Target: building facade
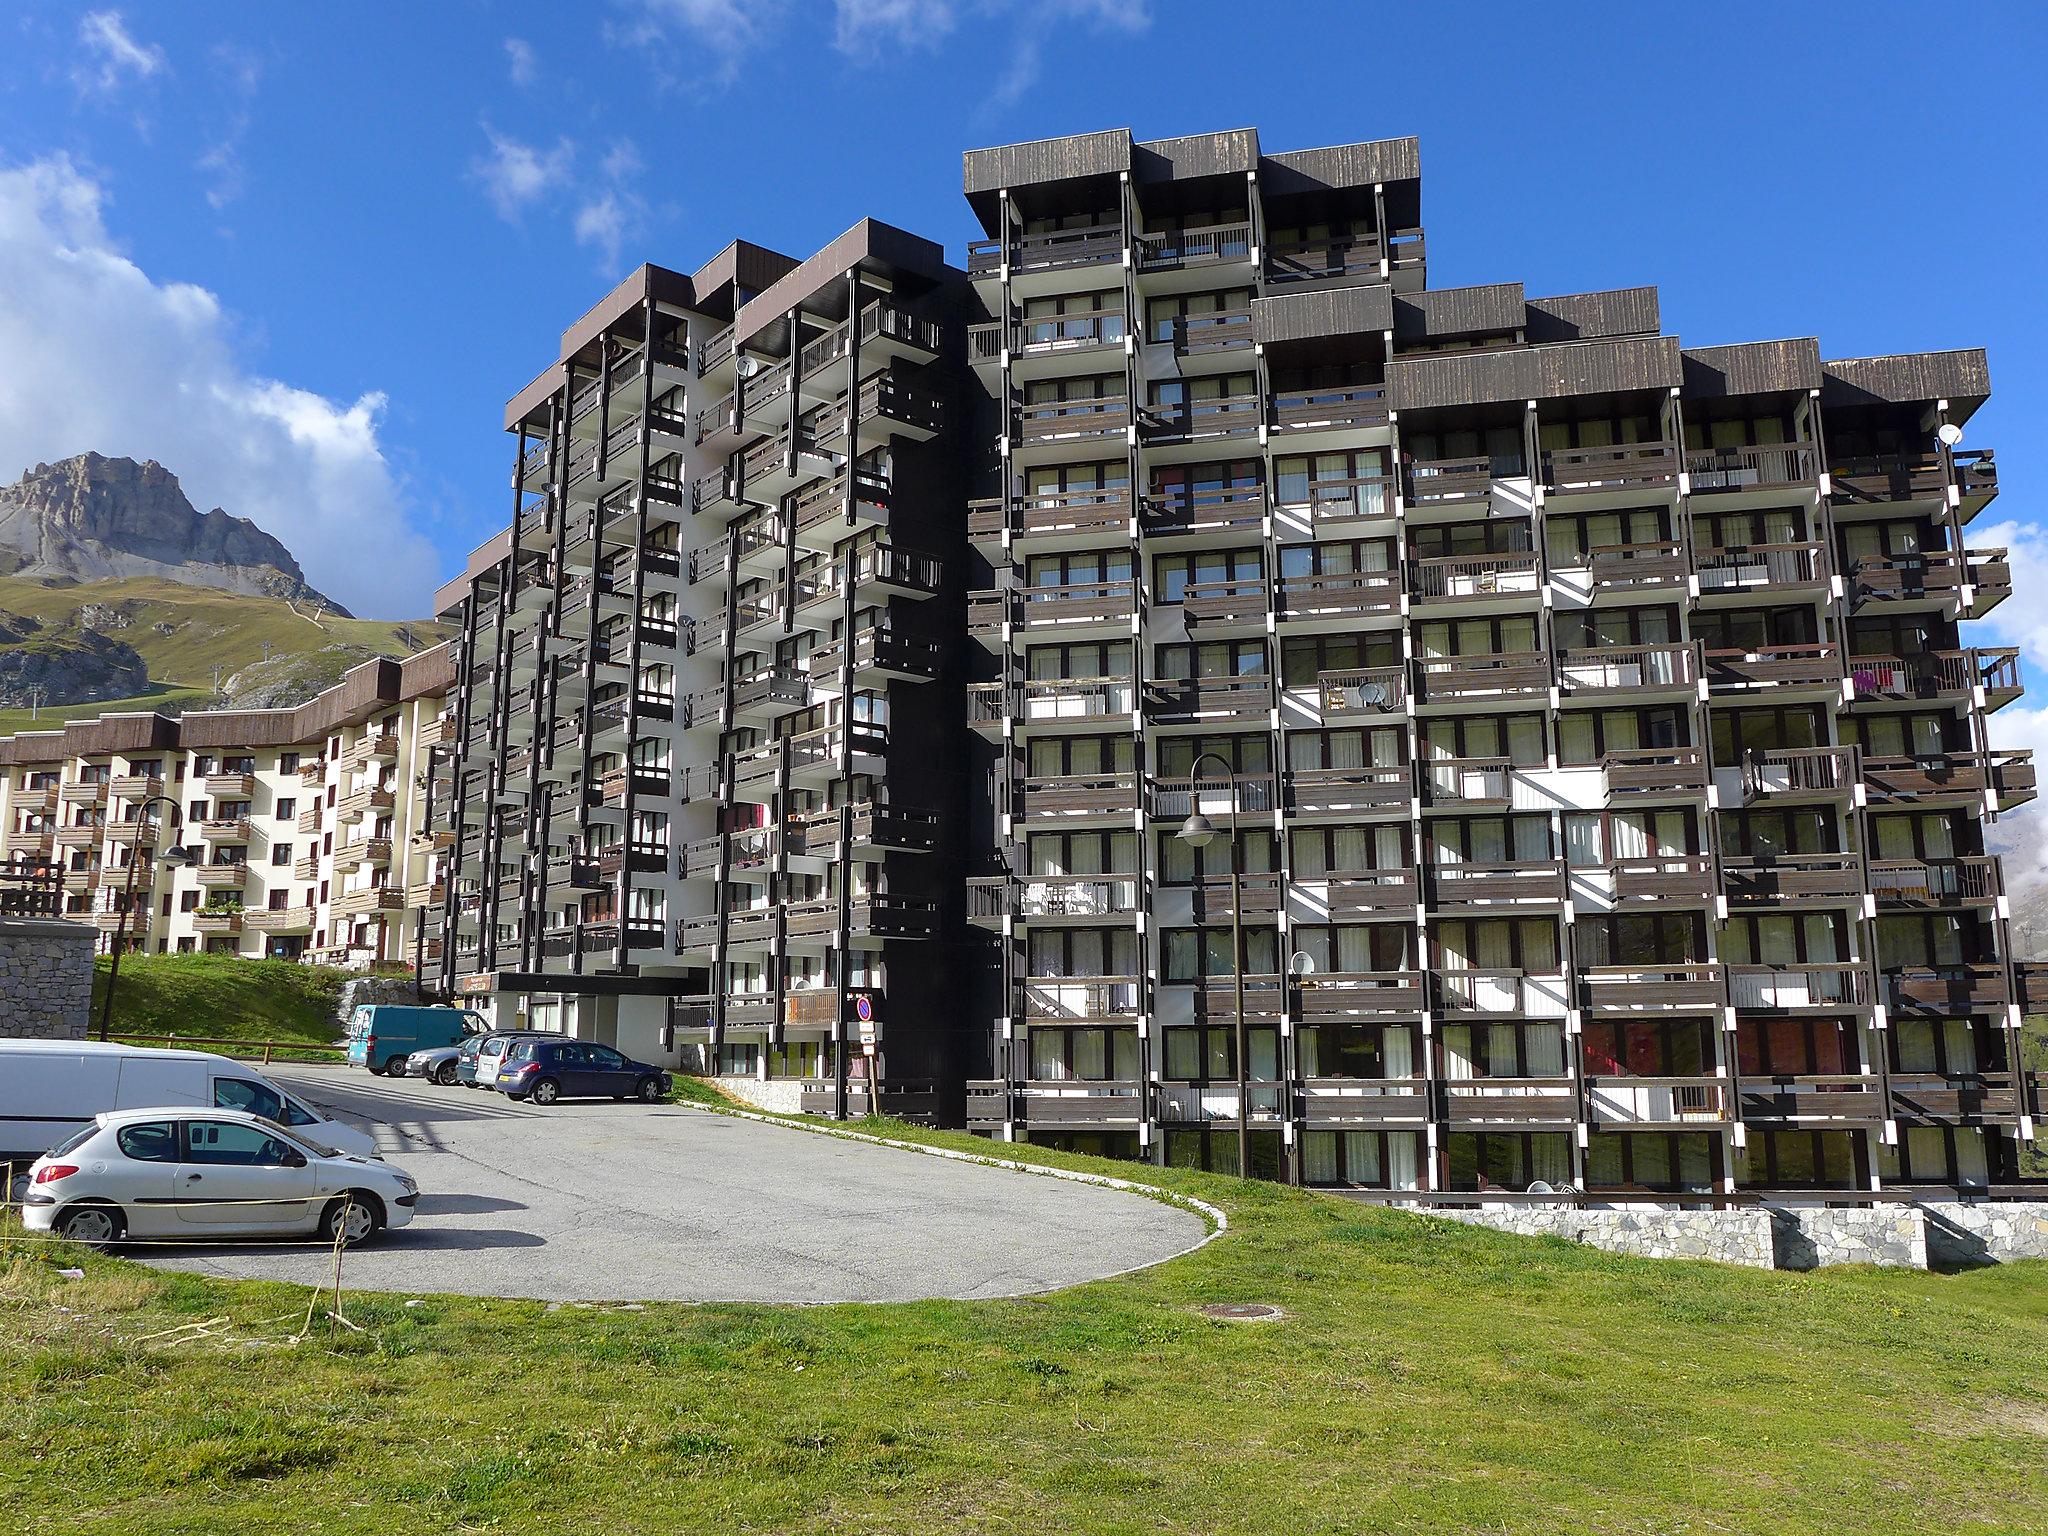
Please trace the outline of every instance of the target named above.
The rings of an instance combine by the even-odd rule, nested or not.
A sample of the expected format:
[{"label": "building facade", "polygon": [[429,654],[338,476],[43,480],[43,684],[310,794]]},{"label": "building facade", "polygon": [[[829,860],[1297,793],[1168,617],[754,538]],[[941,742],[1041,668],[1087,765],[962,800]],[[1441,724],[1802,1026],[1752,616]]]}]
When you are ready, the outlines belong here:
[{"label": "building facade", "polygon": [[2011,592],[2003,552],[1970,548],[1966,531],[1998,487],[1991,453],[1959,445],[1990,384],[1981,350],[1826,361],[1811,338],[1690,348],[1662,332],[1654,289],[1531,298],[1518,284],[1429,289],[1413,139],[1268,155],[1249,131],[1143,143],[1117,131],[969,153],[964,189],[984,232],[955,270],[924,240],[867,223],[802,264],[741,244],[692,277],[647,267],[565,335],[558,364],[513,402],[515,521],[444,594],[460,640],[444,978],[504,1009],[706,1065],[769,1101],[840,1113],[879,1101],[1009,1139],[1312,1182],[1422,1192],[1529,1187],[1699,1193],[2009,1182],[2035,1129],[2019,1016],[2045,993],[2008,946],[2008,906],[1983,823],[2034,796],[2030,757],[1992,747],[1986,717],[2019,695],[2016,653],[1968,645],[1962,628]]},{"label": "building facade", "polygon": [[[97,927],[103,953],[119,931],[124,947],[152,953],[202,952],[310,960],[353,967],[438,961],[439,932],[421,928],[420,914],[440,907],[439,858],[427,829],[429,766],[440,739],[451,657],[445,644],[402,660],[368,660],[302,706],[268,710],[112,714],[0,741],[0,821],[11,866],[56,865],[63,887],[62,916]],[[174,868],[151,856],[181,847],[192,861]]]}]

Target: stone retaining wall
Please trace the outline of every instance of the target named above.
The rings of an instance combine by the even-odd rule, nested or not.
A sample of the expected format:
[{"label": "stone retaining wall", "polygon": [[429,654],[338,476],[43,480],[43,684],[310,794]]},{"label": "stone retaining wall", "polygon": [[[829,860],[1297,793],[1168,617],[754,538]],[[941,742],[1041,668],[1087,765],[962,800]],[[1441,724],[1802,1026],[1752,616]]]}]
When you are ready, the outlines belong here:
[{"label": "stone retaining wall", "polygon": [[89,1027],[96,930],[84,924],[52,919],[0,918],[0,1038],[83,1039]]},{"label": "stone retaining wall", "polygon": [[1951,1268],[2029,1258],[2048,1259],[2048,1200],[1973,1204],[1954,1202],[1930,1202],[1924,1206],[1926,1257],[1936,1267]]},{"label": "stone retaining wall", "polygon": [[1807,1270],[1839,1264],[1870,1264],[1891,1267],[1927,1268],[1929,1254],[1922,1211],[1912,1206],[1878,1206],[1874,1207],[1790,1207],[1769,1210],[1778,1269]]},{"label": "stone retaining wall", "polygon": [[801,1081],[793,1078],[763,1080],[751,1074],[734,1074],[714,1077],[712,1081],[735,1098],[760,1109],[775,1113],[798,1113],[801,1107]]},{"label": "stone retaining wall", "polygon": [[1775,1266],[1770,1216],[1761,1210],[1704,1210],[1645,1207],[1583,1209],[1560,1206],[1469,1208],[1446,1207],[1431,1213],[1520,1235],[1560,1237],[1608,1251],[1652,1258],[1700,1258],[1764,1269]]}]

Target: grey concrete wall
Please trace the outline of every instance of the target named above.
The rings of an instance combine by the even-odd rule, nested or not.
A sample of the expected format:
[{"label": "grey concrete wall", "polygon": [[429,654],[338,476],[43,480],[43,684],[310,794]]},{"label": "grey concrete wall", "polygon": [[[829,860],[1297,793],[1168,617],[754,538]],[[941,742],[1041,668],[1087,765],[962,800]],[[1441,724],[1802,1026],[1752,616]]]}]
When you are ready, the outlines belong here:
[{"label": "grey concrete wall", "polygon": [[0,1038],[84,1039],[89,1025],[96,930],[84,924],[52,919],[0,918]]},{"label": "grey concrete wall", "polygon": [[798,1113],[801,1101],[801,1081],[793,1078],[762,1080],[750,1074],[719,1075],[712,1079],[719,1087],[743,1102],[763,1110],[778,1113]]},{"label": "grey concrete wall", "polygon": [[1607,1251],[1656,1258],[1696,1258],[1760,1268],[1773,1268],[1774,1256],[1770,1215],[1760,1210],[1698,1210],[1650,1207],[1580,1209],[1560,1206],[1445,1208],[1431,1213],[1520,1235],[1561,1237]]}]

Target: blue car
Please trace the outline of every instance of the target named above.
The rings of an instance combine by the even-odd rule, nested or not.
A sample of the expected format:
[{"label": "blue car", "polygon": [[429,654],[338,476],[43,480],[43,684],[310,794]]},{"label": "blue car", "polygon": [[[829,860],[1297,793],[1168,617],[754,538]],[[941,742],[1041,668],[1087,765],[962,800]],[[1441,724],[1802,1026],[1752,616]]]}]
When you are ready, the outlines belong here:
[{"label": "blue car", "polygon": [[527,1037],[512,1041],[499,1069],[495,1086],[509,1097],[547,1106],[565,1098],[584,1097],[637,1098],[647,1104],[666,1099],[671,1085],[670,1073],[658,1067],[631,1059],[609,1046],[585,1041]]}]

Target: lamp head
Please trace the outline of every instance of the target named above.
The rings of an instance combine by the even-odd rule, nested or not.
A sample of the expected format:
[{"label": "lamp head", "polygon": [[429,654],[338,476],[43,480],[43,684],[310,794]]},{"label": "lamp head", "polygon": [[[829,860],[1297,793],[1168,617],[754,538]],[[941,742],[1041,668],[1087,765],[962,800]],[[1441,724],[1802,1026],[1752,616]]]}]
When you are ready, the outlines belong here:
[{"label": "lamp head", "polygon": [[201,861],[198,852],[192,849],[178,846],[173,846],[160,853],[158,861],[162,866],[173,869],[195,865]]},{"label": "lamp head", "polygon": [[1178,832],[1179,838],[1193,848],[1202,849],[1212,842],[1216,834],[1216,829],[1198,809],[1188,817]]}]

